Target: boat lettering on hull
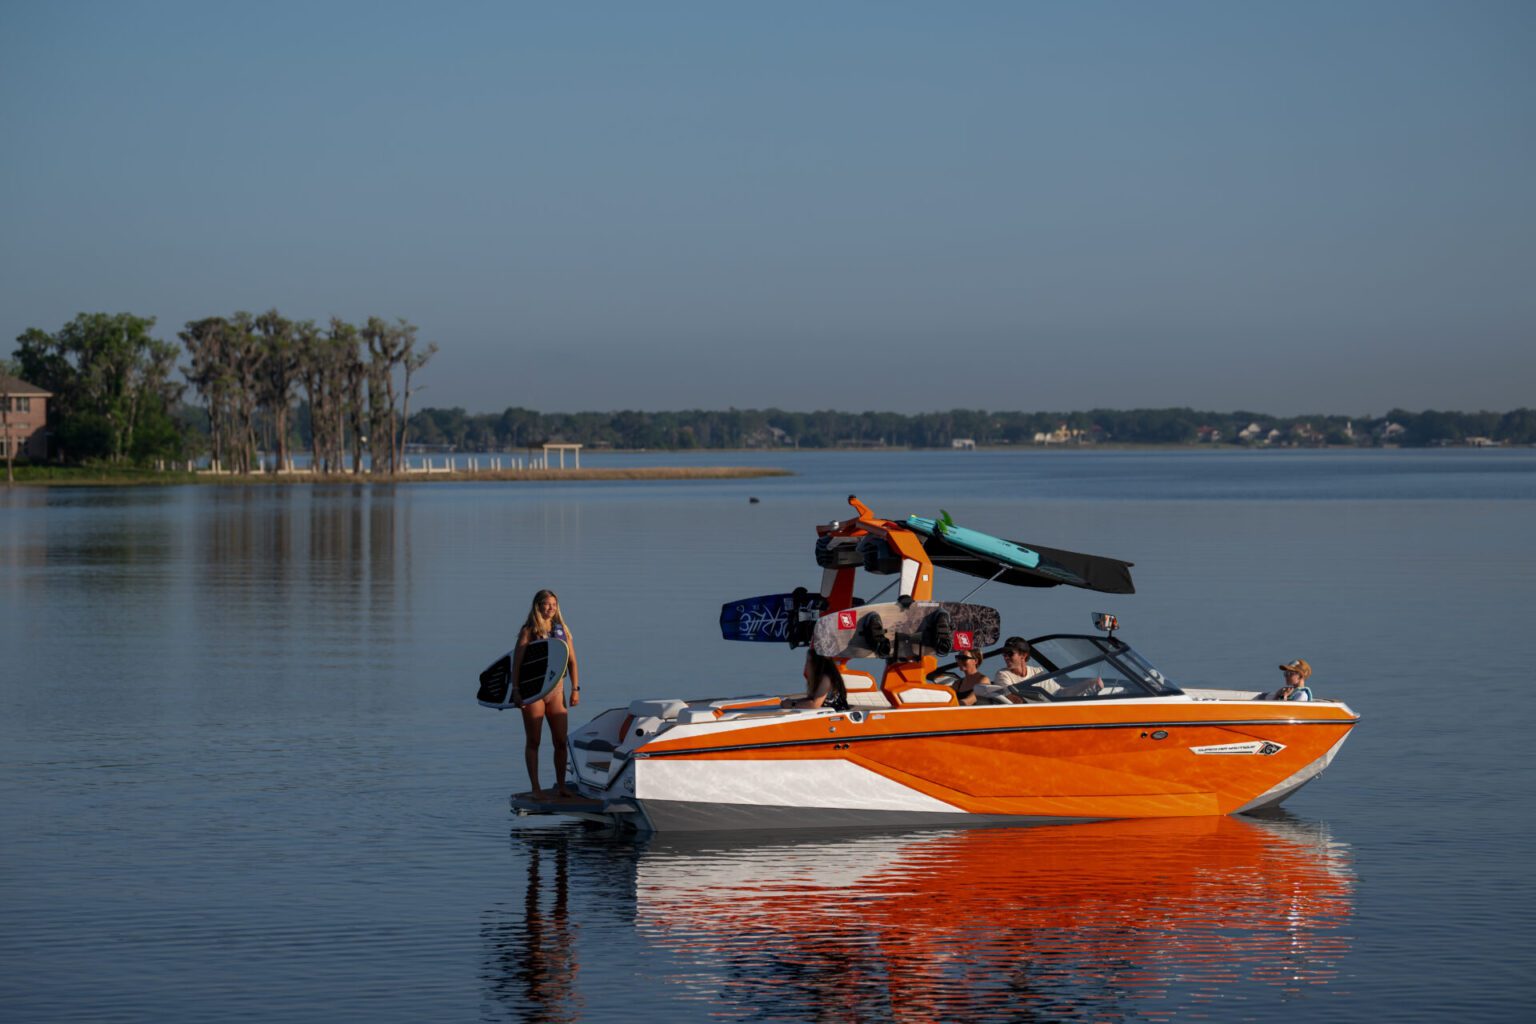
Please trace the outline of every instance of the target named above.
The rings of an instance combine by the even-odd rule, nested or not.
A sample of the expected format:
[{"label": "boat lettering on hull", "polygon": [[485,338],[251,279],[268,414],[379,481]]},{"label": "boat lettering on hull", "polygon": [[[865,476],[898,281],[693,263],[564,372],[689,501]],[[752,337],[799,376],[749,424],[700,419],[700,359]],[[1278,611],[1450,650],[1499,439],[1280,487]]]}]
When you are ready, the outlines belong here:
[{"label": "boat lettering on hull", "polygon": [[1190,748],[1191,752],[1198,755],[1260,755],[1267,756],[1275,754],[1285,749],[1284,745],[1270,741],[1250,741],[1252,742],[1231,743],[1194,747]]}]

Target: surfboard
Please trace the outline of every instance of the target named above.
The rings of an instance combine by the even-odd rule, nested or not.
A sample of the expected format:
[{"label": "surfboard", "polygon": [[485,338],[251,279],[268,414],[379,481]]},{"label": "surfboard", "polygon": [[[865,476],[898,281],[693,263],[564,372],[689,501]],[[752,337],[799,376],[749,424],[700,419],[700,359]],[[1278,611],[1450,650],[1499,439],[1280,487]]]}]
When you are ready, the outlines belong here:
[{"label": "surfboard", "polygon": [[987,606],[950,602],[890,602],[830,612],[817,619],[811,644],[817,654],[835,658],[868,657],[899,660],[913,660],[928,655],[946,655],[957,650],[980,649],[997,643],[1000,633],[1000,615],[996,609]]},{"label": "surfboard", "polygon": [[519,675],[514,686],[512,677],[513,650],[497,659],[480,674],[477,700],[481,705],[499,710],[524,706],[545,697],[562,683],[568,666],[569,648],[565,641],[556,636],[532,641],[526,645]]},{"label": "surfboard", "polygon": [[759,596],[726,603],[721,607],[720,624],[722,639],[751,642],[788,642],[792,645],[808,644],[817,618],[826,605],[825,597],[798,587],[794,592]]},{"label": "surfboard", "polygon": [[951,544],[972,553],[1026,569],[1040,568],[1041,557],[1039,553],[1016,543],[978,531],[956,525],[946,511],[941,510],[941,516],[937,520],[914,516],[908,516],[907,524],[910,528],[926,536],[938,535]]}]

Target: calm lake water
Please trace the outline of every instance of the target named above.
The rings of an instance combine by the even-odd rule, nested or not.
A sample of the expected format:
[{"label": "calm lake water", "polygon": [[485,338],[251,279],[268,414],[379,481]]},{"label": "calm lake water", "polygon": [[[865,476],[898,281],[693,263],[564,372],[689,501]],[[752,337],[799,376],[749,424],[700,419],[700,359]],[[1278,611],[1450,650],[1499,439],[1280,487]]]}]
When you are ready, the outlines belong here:
[{"label": "calm lake water", "polygon": [[[795,476],[729,482],[0,489],[0,1017],[7,1021],[1006,1020],[1507,1021],[1536,1014],[1532,724],[1536,714],[1536,451],[1165,453],[800,453],[584,457],[583,464],[771,464]],[[1364,718],[1331,770],[1273,817],[1116,823],[1050,828],[631,840],[508,815],[507,793],[525,787],[519,718],[474,704],[476,673],[509,645],[537,587],[556,588],[577,636],[586,699],[575,720],[638,697],[796,690],[800,657],[775,646],[724,643],[715,624],[722,601],[815,583],[813,524],[844,517],[851,492],[888,517],[948,509],[959,522],[1006,536],[1133,560],[1137,595],[985,589],[1011,632],[1088,631],[1093,610],[1117,612],[1124,637],[1179,683],[1274,686],[1279,661],[1311,660],[1320,696],[1345,698]],[[975,582],[940,578],[939,597],[960,598]]]}]

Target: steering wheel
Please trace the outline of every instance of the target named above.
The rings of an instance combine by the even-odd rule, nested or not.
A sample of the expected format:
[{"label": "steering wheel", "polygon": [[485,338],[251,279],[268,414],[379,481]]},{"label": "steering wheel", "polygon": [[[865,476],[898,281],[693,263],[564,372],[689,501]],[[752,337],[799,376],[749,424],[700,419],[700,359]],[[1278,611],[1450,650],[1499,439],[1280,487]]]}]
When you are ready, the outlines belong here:
[{"label": "steering wheel", "polygon": [[956,664],[952,663],[946,666],[941,666],[926,675],[926,680],[931,683],[938,683],[944,685],[952,685],[958,682],[963,678],[963,674],[958,673]]}]

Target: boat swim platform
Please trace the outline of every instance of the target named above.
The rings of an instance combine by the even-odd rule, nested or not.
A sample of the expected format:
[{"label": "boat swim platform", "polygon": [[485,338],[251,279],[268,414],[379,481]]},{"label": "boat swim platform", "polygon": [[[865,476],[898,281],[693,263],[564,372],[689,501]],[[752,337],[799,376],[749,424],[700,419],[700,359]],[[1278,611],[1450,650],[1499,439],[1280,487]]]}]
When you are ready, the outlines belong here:
[{"label": "boat swim platform", "polygon": [[581,796],[560,797],[550,794],[541,799],[536,799],[532,792],[512,793],[509,798],[510,809],[519,817],[542,815],[564,815],[608,818],[618,809],[610,802],[589,799]]}]

